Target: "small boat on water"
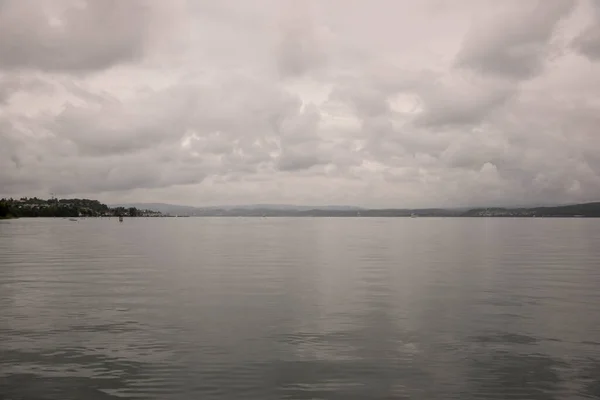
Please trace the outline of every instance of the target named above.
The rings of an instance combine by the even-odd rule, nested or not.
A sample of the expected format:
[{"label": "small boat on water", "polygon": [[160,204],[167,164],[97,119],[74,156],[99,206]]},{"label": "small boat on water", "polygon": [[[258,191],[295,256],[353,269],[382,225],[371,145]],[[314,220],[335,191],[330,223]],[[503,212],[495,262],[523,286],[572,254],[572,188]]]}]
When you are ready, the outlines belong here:
[{"label": "small boat on water", "polygon": [[76,221],[74,222],[79,221],[77,219],[73,218],[69,218],[69,221]]},{"label": "small boat on water", "polygon": [[123,222],[123,216],[119,216],[119,222]]}]

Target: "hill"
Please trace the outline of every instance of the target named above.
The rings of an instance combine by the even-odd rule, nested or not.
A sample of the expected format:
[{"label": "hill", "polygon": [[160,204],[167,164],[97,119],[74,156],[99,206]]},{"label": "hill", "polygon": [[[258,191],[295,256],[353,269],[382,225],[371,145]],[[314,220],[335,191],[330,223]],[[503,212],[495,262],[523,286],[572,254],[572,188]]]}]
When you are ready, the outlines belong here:
[{"label": "hill", "polygon": [[600,217],[600,202],[555,206],[508,208],[498,207],[459,209],[430,208],[426,209],[367,209],[358,207],[333,205],[321,206],[306,206],[267,204],[224,206],[198,207],[160,203],[133,203],[108,206],[96,200],[84,199],[40,199],[35,198],[7,199],[0,199],[0,218],[27,217],[91,217],[125,215],[130,216],[189,216],[208,217],[212,216],[233,217],[339,217],[506,217],[587,217],[596,218]]},{"label": "hill", "polygon": [[559,206],[551,206],[524,208],[481,208],[468,210],[462,216],[473,217],[600,217],[600,202],[587,203]]},{"label": "hill", "polygon": [[293,205],[271,204],[232,205],[199,207],[161,203],[126,203],[124,204],[114,204],[113,207],[122,207],[127,208],[134,207],[140,209],[150,209],[158,211],[164,214],[184,216],[207,216],[230,215],[234,216],[273,215],[293,215],[310,211],[315,210],[322,212],[330,212],[334,213],[341,212],[346,212],[355,213],[364,209],[359,207],[334,205],[318,206],[305,206]]},{"label": "hill", "polygon": [[134,207],[141,209],[153,209],[168,215],[193,216],[262,217],[383,217],[408,217],[412,216],[421,217],[600,217],[600,202],[570,205],[556,206],[506,208],[500,207],[476,208],[462,208],[450,209],[438,208],[416,209],[370,209],[358,207],[329,205],[325,206],[306,206],[267,204],[197,207],[159,203],[135,203],[118,205],[125,208]]}]

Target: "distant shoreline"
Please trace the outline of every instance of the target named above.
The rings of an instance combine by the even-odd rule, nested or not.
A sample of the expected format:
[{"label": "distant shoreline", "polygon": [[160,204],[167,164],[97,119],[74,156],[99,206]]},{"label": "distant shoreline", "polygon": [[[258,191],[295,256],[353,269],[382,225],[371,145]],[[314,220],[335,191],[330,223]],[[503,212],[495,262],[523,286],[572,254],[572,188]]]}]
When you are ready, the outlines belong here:
[{"label": "distant shoreline", "polygon": [[160,217],[165,216],[160,212],[147,209],[139,209],[135,207],[109,207],[105,204],[101,203],[97,200],[72,198],[74,199],[40,199],[36,197],[32,198],[23,197],[19,199],[0,199],[0,218],[7,219],[10,217],[17,218],[35,218],[39,217],[62,218],[97,217]]},{"label": "distant shoreline", "polygon": [[600,217],[600,202],[560,206],[528,207],[495,207],[429,208],[412,209],[400,208],[364,208],[348,206],[336,206],[266,205],[247,205],[198,207],[156,203],[133,203],[124,206],[150,207],[168,215],[178,216],[207,217],[343,217],[521,217],[543,218],[558,217]]},{"label": "distant shoreline", "polygon": [[[207,215],[185,216],[165,216],[159,217],[124,217],[125,219],[130,218],[140,219],[187,218],[196,218],[200,219],[209,218],[225,218],[229,219],[240,218],[247,218],[258,219],[269,218],[273,219],[284,218],[304,219],[313,218],[321,219],[326,218],[353,219],[367,218],[398,219],[413,219],[409,216],[402,215],[400,216],[387,216],[367,215],[363,216],[347,215],[267,215],[263,216],[253,215]],[[433,219],[437,218],[464,219],[482,219],[486,218],[501,219],[595,219],[600,218],[600,216],[542,216],[538,217],[524,216],[475,216],[453,215],[444,216],[442,215],[425,215],[417,218],[426,218]],[[64,217],[0,217],[0,221],[5,221],[23,219],[68,219]],[[73,217],[71,218],[92,219],[116,219],[119,217]]]},{"label": "distant shoreline", "polygon": [[[600,202],[558,206],[506,208],[502,207],[485,207],[466,209],[427,208],[423,209],[399,209],[395,208],[377,209],[314,207],[289,208],[264,206],[254,207],[196,207],[174,206],[172,210],[168,209],[169,205],[163,205],[166,209],[159,211],[144,208],[116,206],[110,207],[96,200],[82,199],[55,199],[45,200],[34,198],[23,198],[18,200],[10,199],[0,200],[0,218],[5,219],[9,216],[19,218],[52,217],[56,218],[138,217],[166,217],[170,218],[185,217],[373,217],[407,218],[442,217],[497,218],[600,218]],[[150,205],[139,204],[138,207],[149,207]]]}]

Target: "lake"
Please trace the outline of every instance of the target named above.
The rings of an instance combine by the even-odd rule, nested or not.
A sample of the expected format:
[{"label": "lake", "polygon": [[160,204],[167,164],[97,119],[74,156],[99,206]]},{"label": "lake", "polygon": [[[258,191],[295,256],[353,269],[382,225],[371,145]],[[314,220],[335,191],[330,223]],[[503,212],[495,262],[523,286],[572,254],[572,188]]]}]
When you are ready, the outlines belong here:
[{"label": "lake", "polygon": [[600,219],[381,218],[126,218],[122,224],[112,217],[72,221],[60,219],[28,219],[0,221],[0,398],[9,400],[58,399],[414,399],[600,399]]}]

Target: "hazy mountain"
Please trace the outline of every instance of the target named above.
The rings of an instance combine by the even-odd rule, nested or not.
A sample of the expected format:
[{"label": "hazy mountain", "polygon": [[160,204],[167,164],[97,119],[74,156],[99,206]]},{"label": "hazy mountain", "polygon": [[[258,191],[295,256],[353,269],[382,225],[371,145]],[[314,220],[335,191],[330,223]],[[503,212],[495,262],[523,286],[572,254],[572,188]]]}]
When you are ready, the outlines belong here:
[{"label": "hazy mountain", "polygon": [[217,209],[232,210],[236,209],[243,210],[241,209],[256,210],[260,209],[263,210],[288,210],[292,211],[321,210],[342,211],[340,210],[349,211],[358,211],[364,209],[360,207],[335,205],[315,206],[285,205],[278,204],[256,204],[252,205],[236,205],[222,206],[204,207],[204,209]]},{"label": "hazy mountain", "polygon": [[205,215],[208,213],[215,213],[220,210],[227,211],[239,210],[244,211],[286,212],[300,212],[313,210],[326,211],[358,211],[363,210],[363,208],[351,206],[330,205],[322,206],[303,206],[295,205],[271,204],[232,205],[214,206],[199,207],[161,203],[125,203],[112,205],[112,207],[135,207],[139,209],[148,209],[160,212],[164,214],[179,215]]},{"label": "hazy mountain", "polygon": [[539,207],[478,207],[467,209],[458,208],[450,209],[396,209],[392,208],[384,209],[367,209],[358,207],[329,205],[325,206],[306,206],[267,204],[197,207],[159,203],[129,203],[112,206],[134,207],[159,211],[163,214],[185,216],[208,216],[279,217],[316,217],[320,216],[329,217],[402,217],[415,216],[425,217],[429,216],[448,217],[456,216],[473,217],[563,217],[573,216],[600,217],[600,203],[592,203]]}]

